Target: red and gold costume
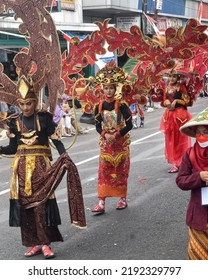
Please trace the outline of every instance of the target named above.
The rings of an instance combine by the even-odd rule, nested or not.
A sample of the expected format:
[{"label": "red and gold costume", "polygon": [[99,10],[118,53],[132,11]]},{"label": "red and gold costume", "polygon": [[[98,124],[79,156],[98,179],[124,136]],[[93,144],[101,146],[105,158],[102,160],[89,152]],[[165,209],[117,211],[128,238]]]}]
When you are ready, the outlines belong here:
[{"label": "red and gold costume", "polygon": [[171,104],[175,99],[176,101],[174,108],[170,107],[166,109],[163,115],[160,126],[160,130],[164,131],[165,137],[165,156],[168,162],[169,163],[174,165],[178,167],[180,165],[183,155],[187,149],[191,145],[191,141],[189,137],[180,133],[179,128],[191,119],[191,114],[187,110],[187,106],[190,106],[190,98],[187,91],[185,84],[181,83],[177,81],[176,83],[170,83],[167,87],[166,93],[164,95],[164,99],[161,106],[165,106],[166,100],[169,100]]},{"label": "red and gold costume", "polygon": [[105,197],[121,197],[117,205],[117,209],[125,209],[127,206],[126,198],[127,194],[127,182],[129,174],[130,162],[129,148],[130,142],[130,137],[129,132],[132,128],[132,116],[128,104],[122,99],[121,88],[122,84],[124,84],[126,80],[126,76],[122,68],[116,67],[115,62],[113,61],[107,63],[105,67],[98,71],[95,78],[94,85],[103,85],[103,94],[102,98],[95,107],[95,116],[96,130],[100,135],[100,139],[99,143],[100,147],[100,151],[98,175],[98,192],[99,204],[91,211],[94,212],[103,213],[105,210]]},{"label": "red and gold costume", "polygon": [[[96,106],[95,112],[96,128],[100,136],[100,156],[99,160],[98,183],[98,197],[126,197],[127,193],[127,182],[129,173],[130,163],[129,154],[130,136],[128,132],[132,127],[132,119],[130,110],[125,102],[119,102],[116,100],[110,102],[106,101],[102,102],[101,110],[99,113],[99,105]],[[104,137],[106,132],[111,133],[115,132],[116,130],[118,135],[115,143],[109,144]],[[117,113],[115,108],[116,103],[119,103],[119,109]]]}]

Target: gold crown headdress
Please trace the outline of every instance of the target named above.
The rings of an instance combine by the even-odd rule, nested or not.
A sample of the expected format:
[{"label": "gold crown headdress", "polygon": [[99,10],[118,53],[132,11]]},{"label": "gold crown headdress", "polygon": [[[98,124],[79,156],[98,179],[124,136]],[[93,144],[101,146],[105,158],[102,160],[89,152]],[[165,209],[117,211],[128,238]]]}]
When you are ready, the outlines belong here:
[{"label": "gold crown headdress", "polygon": [[[61,53],[58,35],[56,29],[53,19],[46,9],[46,1],[39,1],[33,0],[29,1],[21,0],[16,1],[4,1],[6,4],[6,8],[11,8],[14,12],[15,18],[20,18],[23,22],[19,28],[20,33],[26,35],[25,39],[29,44],[28,48],[23,48],[14,58],[14,62],[18,76],[18,83],[14,82],[3,72],[4,68],[2,64],[0,64],[0,100],[12,105],[17,105],[18,100],[34,99],[39,99],[39,92],[45,89],[46,85],[48,88],[48,96],[49,109],[52,114],[54,113],[57,102],[58,94],[64,93],[65,84],[61,77]],[[27,14],[25,14],[25,10],[27,7]]]},{"label": "gold crown headdress", "polygon": [[105,65],[105,67],[98,71],[95,78],[94,83],[99,85],[104,84],[113,84],[124,83],[124,82],[126,79],[126,75],[123,69],[119,67],[117,67],[114,61],[111,61]]},{"label": "gold crown headdress", "polygon": [[31,78],[27,79],[24,75],[22,76],[21,76],[18,82],[17,87],[17,97],[18,95],[17,101],[22,100],[29,100],[27,99],[33,100],[37,100],[38,98],[38,92],[35,91],[33,83]]}]

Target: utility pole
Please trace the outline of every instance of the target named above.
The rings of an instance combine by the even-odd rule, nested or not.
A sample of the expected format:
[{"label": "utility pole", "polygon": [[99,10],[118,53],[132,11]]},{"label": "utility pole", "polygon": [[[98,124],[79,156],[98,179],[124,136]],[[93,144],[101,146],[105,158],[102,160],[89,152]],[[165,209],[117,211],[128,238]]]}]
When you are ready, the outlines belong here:
[{"label": "utility pole", "polygon": [[155,0],[155,7],[154,14],[154,18],[157,22],[158,11],[157,7],[158,3],[158,0]]},{"label": "utility pole", "polygon": [[157,22],[158,13],[158,10],[162,10],[162,8],[163,0],[155,0],[155,9],[154,14],[154,18]]},{"label": "utility pole", "polygon": [[[141,29],[143,33],[144,37],[147,33],[147,19],[145,15],[143,14],[142,14]],[[147,11],[147,0],[142,0],[142,13],[143,11],[146,15]]]}]

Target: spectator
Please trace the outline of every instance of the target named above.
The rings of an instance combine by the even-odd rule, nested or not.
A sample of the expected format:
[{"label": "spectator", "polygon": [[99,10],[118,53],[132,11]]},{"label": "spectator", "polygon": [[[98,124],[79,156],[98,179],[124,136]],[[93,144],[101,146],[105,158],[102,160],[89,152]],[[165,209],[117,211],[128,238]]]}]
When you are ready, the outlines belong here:
[{"label": "spectator", "polygon": [[6,118],[8,111],[8,107],[7,103],[3,102],[0,102],[0,118]]},{"label": "spectator", "polygon": [[196,140],[193,147],[188,148],[183,157],[176,180],[178,187],[184,191],[191,191],[191,193],[186,215],[186,222],[189,231],[188,254],[188,258],[191,260],[208,260],[208,185],[208,166],[207,162],[208,156],[208,122],[207,118],[208,110],[206,109],[180,128],[180,131],[187,136],[195,138]]}]

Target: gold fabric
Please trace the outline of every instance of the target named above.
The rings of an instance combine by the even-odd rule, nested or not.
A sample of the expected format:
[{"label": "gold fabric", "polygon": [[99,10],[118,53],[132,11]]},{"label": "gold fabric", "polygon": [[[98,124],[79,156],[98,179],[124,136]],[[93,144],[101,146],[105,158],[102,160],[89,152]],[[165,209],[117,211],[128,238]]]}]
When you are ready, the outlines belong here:
[{"label": "gold fabric", "polygon": [[16,156],[12,162],[11,166],[13,169],[12,178],[11,176],[10,192],[10,199],[18,199],[19,197],[19,192],[18,187],[19,185],[18,180],[17,167],[18,169],[19,158],[17,157]]},{"label": "gold fabric", "polygon": [[188,252],[188,256],[189,260],[208,260],[208,225],[207,228],[205,232],[203,231],[192,229],[194,228],[189,228],[189,237]]},{"label": "gold fabric", "polygon": [[125,158],[128,158],[129,156],[129,151],[123,151],[125,152],[121,152],[117,155],[116,156],[116,157],[111,156],[113,155],[103,153],[99,156],[102,156],[100,157],[111,163],[114,167],[118,166],[121,161]]},{"label": "gold fabric", "polygon": [[[36,166],[36,157],[39,156],[45,157],[44,158],[46,165],[46,170],[47,168],[48,170],[51,165],[50,161],[51,151],[49,147],[45,146],[33,145],[35,146],[20,145],[18,148],[16,155],[12,163],[12,166],[13,170],[11,182],[10,199],[18,199],[19,195],[18,194],[18,177],[17,170],[20,157],[24,156],[26,161],[25,164],[25,187],[24,191],[28,196],[32,195],[32,176]],[[51,197],[54,197],[53,193]]]},{"label": "gold fabric", "polygon": [[35,158],[36,156],[32,155],[34,156],[28,155],[30,156],[26,156],[26,170],[25,187],[25,192],[27,195],[31,195],[32,193],[32,180],[31,182],[32,177],[35,167],[35,163],[36,163]]}]

